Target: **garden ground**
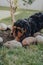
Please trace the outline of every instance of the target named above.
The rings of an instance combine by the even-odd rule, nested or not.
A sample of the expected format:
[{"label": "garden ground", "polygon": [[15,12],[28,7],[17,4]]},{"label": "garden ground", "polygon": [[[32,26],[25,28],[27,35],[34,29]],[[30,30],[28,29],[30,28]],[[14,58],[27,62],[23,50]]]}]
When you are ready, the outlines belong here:
[{"label": "garden ground", "polygon": [[[28,47],[26,48],[28,49],[22,48],[24,47],[20,48],[17,48],[9,49],[5,47],[0,47],[0,65],[43,65],[43,43],[38,44],[40,43],[37,44],[39,45],[31,45]],[[18,19],[28,18],[26,17],[28,17],[34,13],[38,12],[39,11],[35,11],[21,10],[17,10],[21,12],[20,14],[16,15],[15,16],[16,21]],[[0,20],[0,22],[2,22],[8,24],[12,24],[11,19],[11,17],[8,17],[8,18]]]}]

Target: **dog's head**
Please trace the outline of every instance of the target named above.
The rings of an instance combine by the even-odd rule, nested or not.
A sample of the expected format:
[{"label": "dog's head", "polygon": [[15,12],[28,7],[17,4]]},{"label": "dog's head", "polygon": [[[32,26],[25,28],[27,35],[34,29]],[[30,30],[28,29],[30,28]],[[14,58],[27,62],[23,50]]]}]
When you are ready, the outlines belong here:
[{"label": "dog's head", "polygon": [[13,36],[16,38],[17,37],[21,38],[19,39],[21,40],[26,37],[29,37],[30,33],[30,27],[27,21],[25,20],[17,20],[13,25]]}]

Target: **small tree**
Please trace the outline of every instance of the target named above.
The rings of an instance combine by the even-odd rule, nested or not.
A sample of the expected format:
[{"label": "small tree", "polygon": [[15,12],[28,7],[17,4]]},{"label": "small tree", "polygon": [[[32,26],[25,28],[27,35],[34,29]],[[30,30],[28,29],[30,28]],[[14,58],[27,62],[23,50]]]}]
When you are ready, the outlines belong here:
[{"label": "small tree", "polygon": [[[9,2],[10,6],[11,18],[12,22],[15,22],[15,18],[14,13],[16,12],[17,6],[17,0],[6,0]],[[15,4],[14,5],[14,3],[15,3]]]}]

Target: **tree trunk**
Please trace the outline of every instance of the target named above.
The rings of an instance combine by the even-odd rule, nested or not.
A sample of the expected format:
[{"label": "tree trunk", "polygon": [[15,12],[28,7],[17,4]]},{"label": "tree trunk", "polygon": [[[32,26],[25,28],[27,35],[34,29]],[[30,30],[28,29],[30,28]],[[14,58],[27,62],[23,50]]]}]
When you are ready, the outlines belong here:
[{"label": "tree trunk", "polygon": [[15,9],[14,4],[14,0],[11,0],[10,3],[10,5],[11,17],[12,22],[15,22],[15,16],[14,18]]},{"label": "tree trunk", "polygon": [[[6,0],[9,2],[10,6],[10,10],[11,18],[12,22],[15,22],[15,15],[14,15],[16,11],[17,7],[17,0]],[[14,4],[15,2],[15,6]]]}]

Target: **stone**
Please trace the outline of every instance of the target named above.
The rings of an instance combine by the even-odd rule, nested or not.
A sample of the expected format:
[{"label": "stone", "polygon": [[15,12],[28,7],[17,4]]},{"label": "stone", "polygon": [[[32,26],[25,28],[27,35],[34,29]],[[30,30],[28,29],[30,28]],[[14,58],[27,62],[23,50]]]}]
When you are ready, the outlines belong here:
[{"label": "stone", "polygon": [[34,37],[29,37],[25,38],[22,42],[23,47],[24,46],[28,45],[29,46],[31,44],[36,44],[36,38]]},{"label": "stone", "polygon": [[43,35],[38,35],[35,37],[38,43],[43,43]]},{"label": "stone", "polygon": [[3,39],[4,38],[0,37],[0,47],[3,46]]},{"label": "stone", "polygon": [[7,29],[7,25],[3,23],[0,23],[0,26],[1,30],[6,30]]},{"label": "stone", "polygon": [[3,42],[3,38],[1,36],[0,39],[0,43]]},{"label": "stone", "polygon": [[4,47],[5,46],[9,48],[21,47],[22,47],[22,44],[19,42],[15,40],[11,40],[13,41],[6,41],[8,42],[4,43]]},{"label": "stone", "polygon": [[12,30],[12,26],[10,25],[8,25],[7,28],[10,28],[8,29]]}]

